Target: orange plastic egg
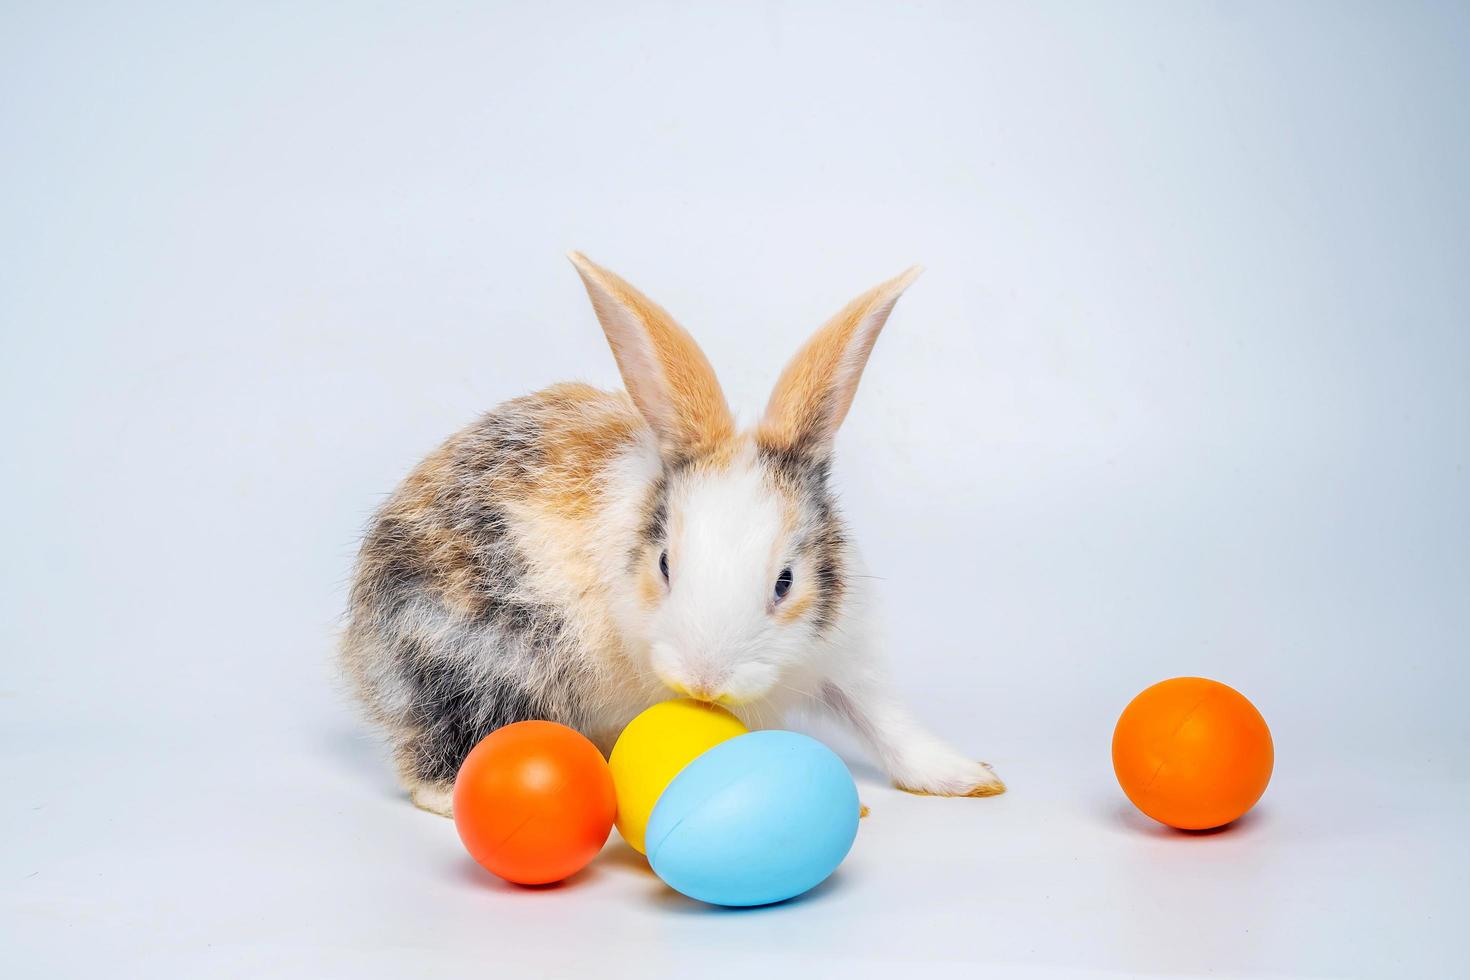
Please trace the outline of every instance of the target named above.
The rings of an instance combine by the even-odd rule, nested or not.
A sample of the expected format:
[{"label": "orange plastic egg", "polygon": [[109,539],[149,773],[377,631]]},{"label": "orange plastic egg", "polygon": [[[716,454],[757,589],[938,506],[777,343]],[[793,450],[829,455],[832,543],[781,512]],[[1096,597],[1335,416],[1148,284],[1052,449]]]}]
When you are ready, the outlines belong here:
[{"label": "orange plastic egg", "polygon": [[616,813],[616,800],[610,770],[600,751],[586,738],[567,726],[545,721],[526,721],[502,727],[484,738],[467,756],[458,773],[453,792],[453,817],[463,844],[478,863],[502,878],[520,884],[542,884],[561,880],[580,870],[599,853],[611,830]]},{"label": "orange plastic egg", "polygon": [[1127,797],[1147,816],[1172,827],[1191,830],[1215,828],[1239,819],[1260,799],[1270,779],[1275,758],[1272,740],[1265,720],[1250,701],[1229,686],[1206,678],[1182,677],[1164,681],[1145,689],[1127,706],[1117,724],[1112,741],[1112,758],[1118,780]]}]

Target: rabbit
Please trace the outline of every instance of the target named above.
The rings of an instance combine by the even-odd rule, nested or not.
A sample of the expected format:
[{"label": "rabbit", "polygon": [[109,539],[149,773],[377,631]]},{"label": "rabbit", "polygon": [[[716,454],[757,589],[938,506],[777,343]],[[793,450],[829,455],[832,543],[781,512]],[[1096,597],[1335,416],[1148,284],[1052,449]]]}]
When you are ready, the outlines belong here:
[{"label": "rabbit", "polygon": [[723,705],[754,728],[801,707],[820,707],[842,719],[866,743],[898,788],[919,794],[985,797],[1006,789],[990,767],[966,756],[923,727],[893,694],[864,615],[867,578],[829,486],[834,437],[849,409],[868,357],[898,298],[922,271],[916,267],[858,296],[813,335],[786,366],[755,429],[739,432],[713,370],[697,343],[669,314],[617,275],[573,251],[571,255],[626,385],[623,393],[568,382],[506,402],[450,438],[412,471],[376,514],[360,548],[339,661],[367,715],[390,739],[399,776],[416,806],[450,816],[455,772],[473,745],[500,726],[527,719],[550,719],[581,731],[606,754],[623,727],[642,710],[675,694]]}]

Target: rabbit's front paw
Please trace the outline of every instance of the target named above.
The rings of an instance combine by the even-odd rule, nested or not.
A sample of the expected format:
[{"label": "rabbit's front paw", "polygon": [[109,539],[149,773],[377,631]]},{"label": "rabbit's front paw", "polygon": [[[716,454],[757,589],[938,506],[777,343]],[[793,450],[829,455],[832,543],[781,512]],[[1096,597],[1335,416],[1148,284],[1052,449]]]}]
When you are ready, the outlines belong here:
[{"label": "rabbit's front paw", "polygon": [[957,756],[931,759],[895,775],[895,785],[900,789],[913,794],[952,797],[987,797],[1001,795],[1007,788],[988,764]]}]

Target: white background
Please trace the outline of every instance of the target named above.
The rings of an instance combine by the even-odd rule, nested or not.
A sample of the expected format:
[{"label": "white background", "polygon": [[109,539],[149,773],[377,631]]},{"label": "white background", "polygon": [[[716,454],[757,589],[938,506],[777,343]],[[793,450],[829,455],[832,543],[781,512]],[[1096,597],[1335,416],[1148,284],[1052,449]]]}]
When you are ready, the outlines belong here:
[{"label": "white background", "polygon": [[[571,972],[961,971],[992,961],[1003,976],[1142,975],[1452,976],[1469,972],[1470,850],[1461,831],[1470,803],[1470,194],[1470,10],[1451,4],[924,4],[260,4],[203,12],[198,6],[7,4],[0,13],[0,669],[0,919],[9,975],[405,975],[435,967],[495,975]],[[495,883],[462,856],[450,824],[410,809],[336,688],[329,660],[358,533],[393,484],[443,437],[498,401],[561,379],[618,380],[564,251],[580,248],[648,291],[699,337],[747,421],[798,342],[853,294],[917,261],[929,266],[889,322],[839,443],[841,496],[882,584],[894,670],[923,717],[1006,776],[1012,792],[995,801],[922,801],[891,792],[853,755],[870,818],[845,869],[806,900],[742,916],[719,915],[662,891],[615,838],[603,859],[564,888],[527,893]],[[1132,813],[1112,782],[1107,745],[1115,715],[1142,686],[1181,673],[1219,677],[1255,700],[1277,737],[1277,776],[1256,814],[1212,837],[1167,834]]]}]

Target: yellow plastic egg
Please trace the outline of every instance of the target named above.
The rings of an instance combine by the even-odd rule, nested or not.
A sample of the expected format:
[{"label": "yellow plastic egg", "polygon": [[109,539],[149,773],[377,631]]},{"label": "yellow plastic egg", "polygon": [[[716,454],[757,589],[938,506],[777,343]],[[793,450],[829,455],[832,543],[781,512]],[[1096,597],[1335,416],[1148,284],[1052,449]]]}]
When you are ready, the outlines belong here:
[{"label": "yellow plastic egg", "polygon": [[645,830],[655,805],[665,789],[685,766],[713,746],[748,732],[745,726],[729,712],[720,707],[687,699],[679,699],[660,703],[643,711],[628,724],[614,745],[609,761],[617,798],[617,826],[624,839],[640,853],[645,853]]}]

